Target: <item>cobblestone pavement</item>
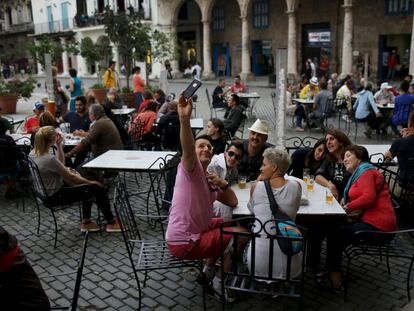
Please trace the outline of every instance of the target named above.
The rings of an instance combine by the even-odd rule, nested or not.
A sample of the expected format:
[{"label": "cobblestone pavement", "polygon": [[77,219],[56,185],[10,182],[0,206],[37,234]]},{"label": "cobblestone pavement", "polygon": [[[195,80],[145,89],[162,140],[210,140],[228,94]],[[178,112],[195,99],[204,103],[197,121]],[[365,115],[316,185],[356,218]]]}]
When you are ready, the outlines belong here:
[{"label": "cobblestone pavement", "polygon": [[[67,271],[75,266],[83,239],[79,229],[79,216],[77,206],[57,213],[59,227],[58,246],[53,248],[53,221],[49,211],[41,206],[41,222],[40,235],[36,235],[37,213],[33,199],[25,194],[25,211],[22,210],[21,197],[17,208],[16,201],[10,201],[0,198],[0,223],[20,240],[21,246],[38,274],[53,274]],[[318,286],[310,273],[306,273],[305,300],[305,310],[399,310],[408,303],[405,288],[405,277],[409,262],[400,260],[391,260],[391,275],[387,274],[385,262],[369,259],[356,260],[352,269],[350,289],[347,302],[343,303],[343,295],[331,292],[326,285]],[[138,294],[129,259],[120,233],[103,233],[90,234],[79,302],[79,310],[135,310],[138,306]],[[195,282],[183,277],[180,268],[175,270],[151,272],[143,293],[144,310],[202,310],[202,289]],[[298,301],[287,298],[271,298],[267,296],[243,296],[228,309],[247,310],[294,310],[298,308]],[[74,282],[72,277],[66,276],[55,279],[45,279],[42,283],[53,305],[66,305],[71,296]],[[145,192],[148,186],[145,176],[138,176],[139,186],[130,174],[127,180],[128,193]],[[138,222],[144,239],[156,239],[161,237],[161,231],[150,227],[142,220]],[[130,201],[136,214],[142,214],[145,200],[135,196]],[[215,300],[207,299],[208,310],[220,309],[221,305]],[[97,217],[95,208],[93,217]],[[0,187],[1,194],[4,189]]]},{"label": "cobblestone pavement", "polygon": [[[0,224],[18,238],[24,251],[38,274],[48,274],[62,272],[74,267],[83,238],[79,230],[79,218],[77,207],[58,212],[59,238],[57,249],[53,249],[53,221],[50,213],[43,206],[41,214],[41,224],[40,235],[36,235],[37,214],[33,200],[28,194],[24,194],[26,206],[23,212],[21,204],[18,208],[15,202],[3,199],[4,187],[0,185]],[[385,262],[370,259],[356,260],[352,270],[349,298],[344,304],[342,295],[331,292],[327,287],[317,285],[310,274],[306,274],[305,299],[305,310],[399,310],[404,307],[409,310],[404,281],[408,265],[405,261],[391,260],[391,276],[387,272]],[[121,234],[90,234],[83,280],[80,295],[79,306],[80,310],[135,310],[138,306],[138,295],[135,282]],[[145,310],[202,310],[202,290],[200,286],[183,278],[180,269],[175,270],[152,272],[143,291],[143,304]],[[235,310],[293,310],[298,308],[298,301],[279,297],[275,299],[266,296],[243,296],[241,300],[228,308]],[[73,281],[71,277],[65,276],[58,279],[46,279],[43,284],[50,299],[55,306],[67,303],[72,294]],[[256,105],[255,116],[273,121],[273,110],[270,95],[271,89],[259,87],[256,88],[262,97]],[[210,113],[203,90],[197,104],[197,114],[207,119]],[[161,237],[159,230],[150,229],[145,222],[139,222],[145,239],[155,239]],[[314,131],[297,134],[289,125],[285,136],[322,136],[320,132]],[[390,143],[390,138],[380,141],[376,139],[366,140],[358,135],[358,143]],[[218,309],[222,306],[215,300],[208,299],[207,303],[209,311]],[[134,179],[128,178],[129,193],[136,193],[138,189]],[[170,85],[172,91],[176,92],[186,86],[184,82]],[[135,210],[142,208],[143,202],[135,198],[131,204]],[[145,190],[146,185],[145,180],[139,177],[139,190]],[[244,132],[247,134],[247,127],[254,122],[256,118],[250,118]]]}]

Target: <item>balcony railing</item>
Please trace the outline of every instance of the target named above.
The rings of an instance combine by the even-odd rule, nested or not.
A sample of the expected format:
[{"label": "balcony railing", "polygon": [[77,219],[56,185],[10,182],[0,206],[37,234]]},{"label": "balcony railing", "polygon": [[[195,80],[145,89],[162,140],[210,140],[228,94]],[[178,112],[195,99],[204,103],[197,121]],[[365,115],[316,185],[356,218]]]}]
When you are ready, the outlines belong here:
[{"label": "balcony railing", "polygon": [[[91,27],[101,25],[103,24],[103,13],[98,13],[94,15],[79,15],[74,18],[74,23],[75,27],[81,28],[86,27]],[[142,8],[143,14],[143,19],[146,20],[150,20],[151,18],[150,8],[146,8]]]},{"label": "balcony railing", "polygon": [[54,21],[43,23],[38,23],[34,25],[35,33],[35,34],[54,33],[68,31],[72,29],[73,29],[73,20],[71,19],[61,19],[63,20]]},{"label": "balcony railing", "polygon": [[8,25],[7,28],[5,24],[2,25],[1,30],[4,33],[12,33],[25,32],[29,32],[33,31],[34,27],[34,24],[31,22],[28,23],[24,23]]}]

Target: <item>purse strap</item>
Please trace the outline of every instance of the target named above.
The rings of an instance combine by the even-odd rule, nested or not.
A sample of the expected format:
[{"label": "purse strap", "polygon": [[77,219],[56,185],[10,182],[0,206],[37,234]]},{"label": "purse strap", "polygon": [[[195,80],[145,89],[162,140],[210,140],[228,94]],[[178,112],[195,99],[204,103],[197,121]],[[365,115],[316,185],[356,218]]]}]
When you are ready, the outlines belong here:
[{"label": "purse strap", "polygon": [[265,180],[264,183],[267,194],[270,204],[270,208],[272,212],[274,219],[275,220],[280,219],[278,220],[286,221],[288,220],[292,221],[292,219],[283,211],[281,209],[278,205],[274,197],[273,192],[271,188],[270,182],[267,180]]}]

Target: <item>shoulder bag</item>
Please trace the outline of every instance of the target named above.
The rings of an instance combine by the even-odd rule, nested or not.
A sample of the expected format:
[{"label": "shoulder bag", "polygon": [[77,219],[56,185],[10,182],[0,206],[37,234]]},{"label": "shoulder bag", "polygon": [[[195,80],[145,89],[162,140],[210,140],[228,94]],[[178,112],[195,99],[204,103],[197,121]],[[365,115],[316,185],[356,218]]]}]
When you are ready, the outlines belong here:
[{"label": "shoulder bag", "polygon": [[[272,189],[269,181],[264,181],[265,186],[274,220],[276,225],[276,230],[277,234],[284,237],[297,238],[301,239],[302,235],[299,229],[292,219],[284,212],[280,208],[277,203],[274,197]],[[290,256],[294,255],[300,252],[303,247],[303,243],[299,240],[288,239],[277,239],[279,246],[281,250],[285,255]]]}]

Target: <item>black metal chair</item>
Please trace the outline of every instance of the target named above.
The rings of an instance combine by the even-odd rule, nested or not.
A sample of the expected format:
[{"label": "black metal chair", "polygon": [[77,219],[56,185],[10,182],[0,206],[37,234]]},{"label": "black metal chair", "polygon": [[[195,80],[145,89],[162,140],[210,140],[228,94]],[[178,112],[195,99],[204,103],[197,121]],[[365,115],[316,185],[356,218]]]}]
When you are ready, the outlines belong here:
[{"label": "black metal chair", "polygon": [[50,275],[40,276],[41,279],[52,278],[74,274],[76,274],[74,290],[72,298],[71,305],[67,307],[56,306],[51,308],[53,310],[68,310],[75,311],[77,310],[77,306],[82,279],[87,247],[88,239],[88,232],[86,232],[85,235],[79,258],[77,268],[71,271],[58,274]]},{"label": "black metal chair", "polygon": [[130,137],[130,145],[130,149],[141,149],[142,140],[144,127],[143,126],[143,122],[142,122],[138,120],[136,121],[131,123],[130,128],[131,129],[129,133]]},{"label": "black metal chair", "polygon": [[289,154],[290,154],[294,151],[300,148],[313,148],[314,144],[320,139],[315,137],[309,136],[307,136],[303,138],[296,136],[294,137],[290,137],[286,139],[286,149]]},{"label": "black metal chair", "polygon": [[[139,309],[141,309],[142,303],[142,290],[140,281],[138,276],[138,272],[144,272],[144,278],[142,286],[145,287],[146,281],[148,277],[148,272],[156,270],[165,270],[187,268],[196,268],[202,276],[203,264],[201,260],[184,260],[171,256],[168,249],[167,243],[163,238],[158,240],[144,240],[138,226],[131,206],[129,200],[125,185],[119,181],[116,187],[115,204],[115,210],[122,227],[126,229],[121,232],[123,237],[134,275],[136,280],[139,293]],[[203,306],[206,310],[205,293],[205,289],[203,286]],[[160,216],[155,217],[159,219],[167,217]]]},{"label": "black metal chair", "polygon": [[[220,228],[221,236],[222,249],[225,249],[223,235],[230,235],[233,239],[233,254],[232,263],[230,271],[225,272],[223,266],[221,267],[225,280],[222,284],[222,291],[221,296],[223,311],[225,307],[225,290],[231,290],[242,293],[261,294],[273,296],[284,296],[300,299],[300,310],[303,306],[304,288],[305,261],[307,245],[307,232],[305,228],[300,228],[303,237],[287,237],[275,234],[275,224],[273,218],[263,223],[259,219],[252,217],[246,217],[235,220],[236,221],[247,223],[251,226],[250,232],[235,232],[226,229],[225,225],[230,223],[222,224]],[[291,256],[287,256],[282,253],[281,258],[275,258],[274,253],[279,247],[278,240],[288,240],[293,243],[302,243],[302,253]],[[265,273],[257,272],[256,267],[257,261],[264,259],[257,255],[256,247],[258,242],[261,246],[264,238],[269,244],[264,246],[269,254],[268,263],[268,268]],[[242,238],[250,240],[250,247],[246,247],[245,251],[246,259],[241,262],[238,248],[237,250],[238,240]],[[291,275],[298,271],[292,271],[292,256],[299,256],[300,266],[300,276]],[[286,264],[282,265],[277,268],[277,262],[282,259],[286,260]],[[224,262],[224,255],[222,252],[221,261]],[[250,268],[245,262],[250,262]]]},{"label": "black metal chair", "polygon": [[[81,203],[85,200],[92,200],[93,197],[89,190],[86,189],[81,185],[72,186],[71,188],[79,188],[78,196],[68,197],[55,196],[51,197],[47,192],[37,164],[31,159],[27,157],[26,161],[30,171],[29,178],[32,192],[38,213],[38,220],[37,235],[40,231],[40,221],[41,217],[40,210],[40,204],[44,205],[52,214],[55,231],[54,248],[56,248],[58,235],[57,221],[55,213],[58,211],[64,210],[77,204],[79,209],[80,220],[82,219],[81,214]],[[98,208],[98,223],[100,223],[100,213]]]},{"label": "black metal chair", "polygon": [[224,108],[216,108],[213,106],[211,97],[207,88],[204,90],[206,91],[206,95],[208,102],[210,110],[210,118],[217,118],[217,111],[222,111],[224,113],[226,109]]},{"label": "black metal chair", "polygon": [[[391,272],[390,267],[389,258],[400,258],[407,259],[409,262],[407,273],[406,284],[407,296],[409,301],[411,300],[410,289],[410,277],[414,261],[414,252],[412,249],[412,234],[414,233],[414,229],[408,229],[410,230],[405,230],[390,232],[366,231],[360,231],[355,233],[352,244],[351,244],[345,248],[344,253],[347,259],[346,270],[344,282],[344,300],[345,302],[348,292],[348,286],[350,275],[351,262],[356,259],[363,256],[374,257],[378,257],[381,259],[385,255],[388,274]],[[369,234],[370,238],[366,239],[367,234]]]}]

